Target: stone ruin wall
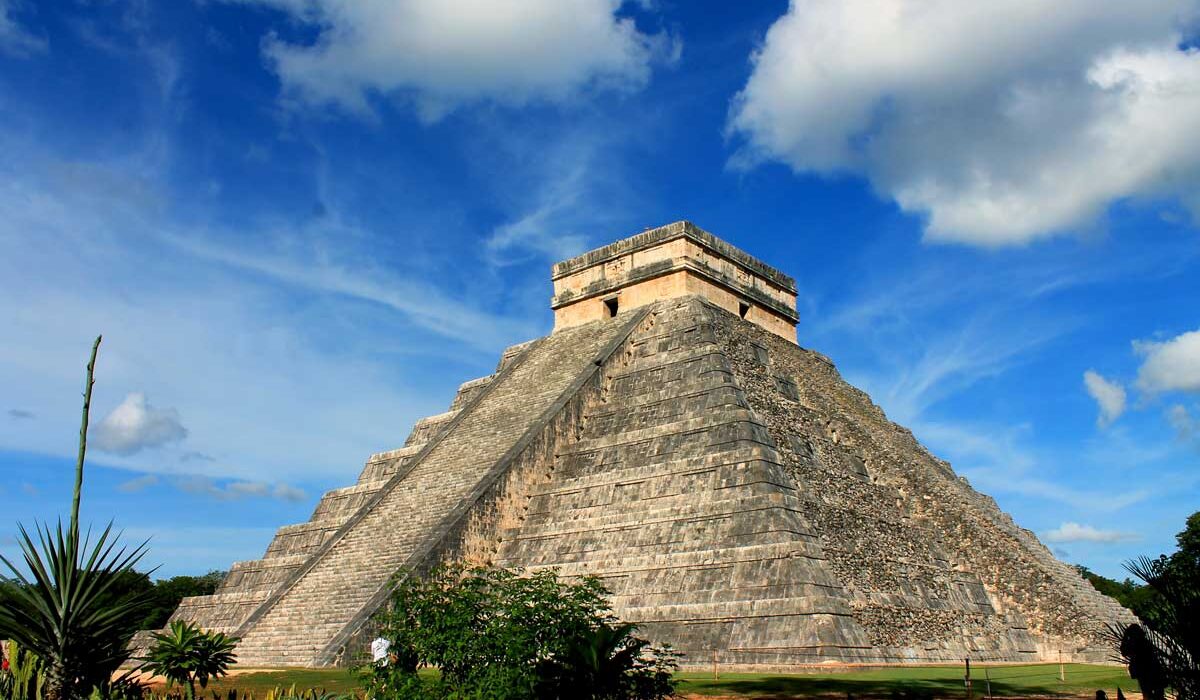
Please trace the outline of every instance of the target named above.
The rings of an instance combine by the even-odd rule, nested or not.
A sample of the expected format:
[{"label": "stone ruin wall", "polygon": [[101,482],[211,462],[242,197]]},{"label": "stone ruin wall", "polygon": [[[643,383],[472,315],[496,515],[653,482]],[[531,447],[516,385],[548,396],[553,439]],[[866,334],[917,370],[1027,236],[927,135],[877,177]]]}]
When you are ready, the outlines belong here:
[{"label": "stone ruin wall", "polygon": [[1132,621],[1132,614],[1098,592],[1070,567],[1055,559],[1033,534],[1017,526],[989,497],[977,492],[946,463],[932,456],[907,430],[889,421],[867,395],[846,383],[828,359],[818,353],[797,348],[742,322],[718,324],[722,344],[755,411],[767,424],[804,497],[806,517],[820,534],[830,565],[855,599],[856,616],[878,647],[908,654],[914,649],[936,650],[961,644],[977,651],[973,658],[1011,658],[1013,650],[996,645],[996,640],[1014,639],[1021,655],[1045,659],[1108,661],[1103,620]]}]

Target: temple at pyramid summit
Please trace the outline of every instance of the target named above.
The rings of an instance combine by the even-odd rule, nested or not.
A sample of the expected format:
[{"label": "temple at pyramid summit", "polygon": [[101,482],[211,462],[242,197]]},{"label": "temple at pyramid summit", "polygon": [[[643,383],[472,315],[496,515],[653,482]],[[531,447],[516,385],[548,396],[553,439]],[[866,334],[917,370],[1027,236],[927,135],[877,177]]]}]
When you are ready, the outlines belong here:
[{"label": "temple at pyramid summit", "polygon": [[386,603],[396,571],[420,571],[447,559],[602,578],[619,618],[638,624],[641,635],[684,652],[683,665],[782,669],[820,664],[1108,659],[1105,625],[1135,618],[1050,554],[1046,547],[883,413],[866,394],[845,382],[827,357],[797,345],[794,279],[688,222],[677,222],[633,236],[552,266],[554,332],[504,350],[493,374],[464,382],[445,412],[419,420],[402,444],[369,457],[356,484],[325,493],[308,522],[281,527],[261,559],[235,563],[215,595],[185,599],[173,617],[239,636],[239,664],[251,667],[339,665],[354,662],[372,635],[371,616]]}]

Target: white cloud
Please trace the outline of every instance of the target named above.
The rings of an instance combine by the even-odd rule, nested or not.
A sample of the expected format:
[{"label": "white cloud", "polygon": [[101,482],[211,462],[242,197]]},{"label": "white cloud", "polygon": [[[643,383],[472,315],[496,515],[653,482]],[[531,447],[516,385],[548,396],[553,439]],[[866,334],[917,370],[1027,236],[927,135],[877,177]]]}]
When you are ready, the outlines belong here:
[{"label": "white cloud", "polygon": [[907,211],[927,215],[926,239],[992,246],[1018,244],[1087,226],[1115,200],[1179,196],[1194,212],[1200,212],[1200,92],[1200,51],[1179,49],[1181,27],[1200,12],[1196,0],[993,0],[985,3],[942,0],[811,0],[796,3],[772,26],[754,60],[753,73],[732,107],[730,129],[746,139],[733,164],[746,167],[765,160],[781,160],[799,172],[860,174]]},{"label": "white cloud", "polygon": [[92,442],[100,450],[121,455],[131,455],[146,448],[157,447],[182,441],[189,433],[181,423],[178,411],[173,408],[157,408],[149,404],[144,393],[136,392],[130,394],[97,425]]},{"label": "white cloud", "polygon": [[1112,543],[1137,539],[1133,534],[1111,530],[1101,530],[1089,525],[1084,525],[1073,522],[1064,522],[1057,528],[1045,533],[1044,540],[1055,543],[1081,542]]},{"label": "white cloud", "polygon": [[1100,411],[1097,421],[1097,425],[1102,428],[1109,426],[1124,412],[1126,403],[1126,393],[1124,388],[1117,382],[1109,380],[1092,370],[1086,370],[1083,376],[1084,385],[1088,394],[1096,401]]},{"label": "white cloud", "polygon": [[288,484],[279,482],[272,484],[266,482],[242,480],[228,482],[222,486],[215,480],[204,476],[193,475],[176,477],[172,482],[176,487],[188,493],[206,496],[221,500],[236,500],[244,498],[272,498],[289,502],[303,501],[307,496],[303,490]]},{"label": "white cloud", "polygon": [[1134,341],[1134,350],[1145,358],[1139,370],[1136,382],[1139,389],[1150,394],[1172,391],[1200,392],[1200,330],[1184,333],[1164,342],[1144,341]]},{"label": "white cloud", "polygon": [[257,0],[283,10],[320,31],[313,45],[291,44],[272,35],[263,49],[289,92],[311,103],[335,103],[354,111],[369,112],[369,95],[412,97],[422,118],[434,121],[463,103],[490,101],[518,105],[534,100],[562,101],[591,86],[636,90],[647,81],[654,58],[668,55],[674,43],[665,36],[640,33],[632,19],[616,17],[621,0],[398,0]]},{"label": "white cloud", "polygon": [[0,0],[0,52],[4,52],[17,57],[24,57],[46,50],[47,45],[44,39],[34,35],[18,23],[14,16],[16,8],[20,6],[20,1]]}]

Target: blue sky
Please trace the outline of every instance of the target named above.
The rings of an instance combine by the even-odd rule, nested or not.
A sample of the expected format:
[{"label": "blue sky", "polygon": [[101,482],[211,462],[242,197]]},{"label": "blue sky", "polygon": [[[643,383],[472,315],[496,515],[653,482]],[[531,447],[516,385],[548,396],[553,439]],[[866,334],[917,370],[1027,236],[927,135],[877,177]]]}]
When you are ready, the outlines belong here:
[{"label": "blue sky", "polygon": [[[415,419],[444,410],[460,382],[490,373],[503,347],[550,331],[548,265],[561,258],[685,217],[796,277],[800,291],[800,343],[829,355],[849,379],[1064,558],[1116,576],[1129,556],[1170,550],[1186,515],[1200,507],[1200,58],[1196,48],[1198,1],[1016,0],[1001,2],[824,0],[749,3],[591,0],[502,2],[259,0],[156,3],[0,1],[0,525],[54,518],[67,506],[84,363],[91,338],[102,331],[85,514],[151,540],[159,575],[197,573],[261,555],[276,526],[305,520],[322,491],[352,482],[369,453],[400,446]],[[0,552],[14,552],[12,536],[0,534]]]}]

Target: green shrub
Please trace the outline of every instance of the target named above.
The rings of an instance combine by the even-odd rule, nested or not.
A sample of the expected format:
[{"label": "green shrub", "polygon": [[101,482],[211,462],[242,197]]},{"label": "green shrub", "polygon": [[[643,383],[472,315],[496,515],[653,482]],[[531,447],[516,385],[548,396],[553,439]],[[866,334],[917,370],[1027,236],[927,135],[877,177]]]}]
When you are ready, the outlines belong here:
[{"label": "green shrub", "polygon": [[[498,700],[536,698],[663,698],[672,694],[676,656],[667,649],[657,649],[633,635],[635,627],[616,623],[606,599],[607,592],[594,576],[563,582],[550,570],[523,576],[505,569],[441,567],[424,576],[400,577],[389,609],[377,616],[381,636],[391,642],[389,663],[365,667],[362,678],[370,698],[494,698]],[[441,675],[417,676],[420,666],[437,667]]]},{"label": "green shrub", "polygon": [[177,684],[187,688],[189,698],[195,698],[195,686],[206,688],[209,681],[227,675],[228,667],[237,660],[233,650],[239,640],[217,632],[203,631],[195,624],[178,620],[170,623],[166,633],[153,633],[154,641],[143,660],[142,669],[167,678],[169,688]]}]

